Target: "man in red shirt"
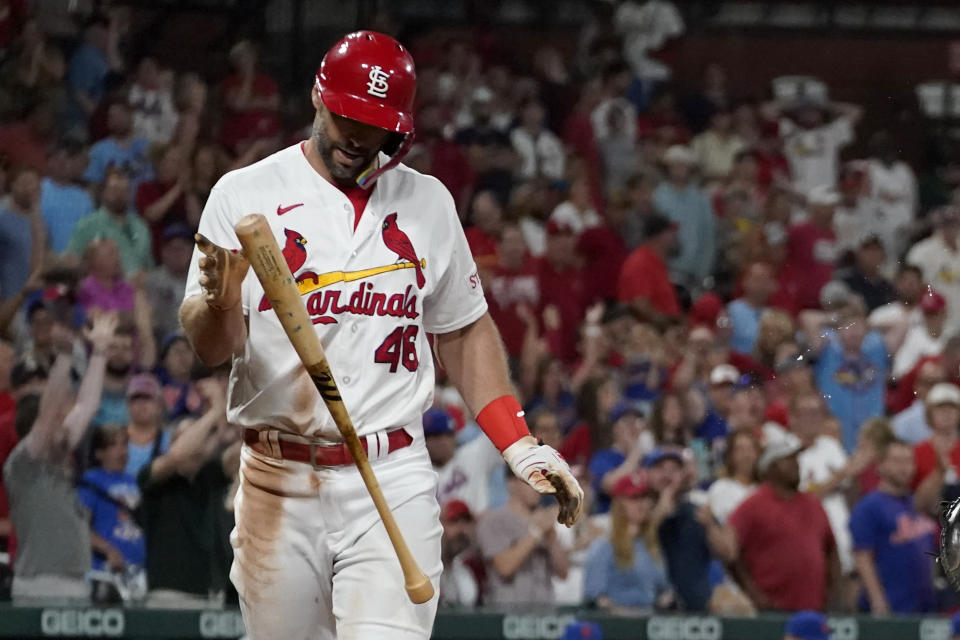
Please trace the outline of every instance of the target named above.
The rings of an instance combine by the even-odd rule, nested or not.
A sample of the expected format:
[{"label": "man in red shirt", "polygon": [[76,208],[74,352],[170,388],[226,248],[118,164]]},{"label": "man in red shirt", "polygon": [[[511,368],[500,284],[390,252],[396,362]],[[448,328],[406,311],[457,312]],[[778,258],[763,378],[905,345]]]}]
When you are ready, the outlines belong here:
[{"label": "man in red shirt", "polygon": [[628,256],[621,269],[617,289],[617,295],[620,302],[630,305],[641,320],[663,327],[676,320],[681,311],[674,287],[670,280],[666,261],[676,245],[677,225],[664,216],[654,213],[647,216],[644,226],[644,242]]},{"label": "man in red shirt", "polygon": [[809,220],[792,226],[788,231],[785,260],[781,270],[781,285],[786,298],[793,301],[793,310],[796,314],[803,309],[820,309],[819,293],[822,287],[832,279],[836,257],[836,238],[832,224],[834,212],[840,197],[832,187],[816,187],[808,196]]},{"label": "man in red shirt", "polygon": [[840,570],[834,538],[826,515],[819,500],[813,495],[799,491],[800,473],[797,455],[802,448],[801,441],[791,434],[770,440],[758,462],[758,469],[764,481],[754,494],[743,502],[731,515],[724,530],[727,541],[724,561],[735,563],[734,572],[758,609],[796,611],[806,609],[823,610],[828,602],[828,590],[836,581]]},{"label": "man in red shirt", "polygon": [[915,494],[915,503],[918,511],[928,513],[932,512],[940,499],[945,485],[957,483],[960,472],[960,387],[948,382],[934,384],[924,400],[927,421],[932,437],[914,446],[915,471],[911,487]]},{"label": "man in red shirt", "polygon": [[585,314],[586,287],[576,245],[577,240],[572,228],[563,223],[551,221],[546,225],[547,239],[545,255],[537,262],[537,274],[540,293],[540,318],[542,326],[542,334],[547,343],[550,353],[562,361],[569,364],[577,360],[577,333]]},{"label": "man in red shirt", "polygon": [[540,293],[537,273],[529,258],[521,230],[515,223],[505,223],[501,231],[498,247],[498,262],[491,271],[492,275],[485,283],[485,292],[491,316],[494,320],[499,330],[508,354],[512,358],[520,358],[527,326],[523,318],[521,307],[527,307],[529,313],[534,313],[539,305]]}]

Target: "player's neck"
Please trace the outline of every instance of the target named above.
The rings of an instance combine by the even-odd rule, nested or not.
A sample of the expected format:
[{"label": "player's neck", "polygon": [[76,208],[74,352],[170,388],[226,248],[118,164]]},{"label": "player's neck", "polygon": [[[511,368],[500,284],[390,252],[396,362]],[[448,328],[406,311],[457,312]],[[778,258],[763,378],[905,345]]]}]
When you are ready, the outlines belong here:
[{"label": "player's neck", "polygon": [[323,160],[314,142],[314,139],[311,137],[301,146],[304,156],[312,168],[323,178],[328,182],[335,184],[333,180],[332,175]]}]

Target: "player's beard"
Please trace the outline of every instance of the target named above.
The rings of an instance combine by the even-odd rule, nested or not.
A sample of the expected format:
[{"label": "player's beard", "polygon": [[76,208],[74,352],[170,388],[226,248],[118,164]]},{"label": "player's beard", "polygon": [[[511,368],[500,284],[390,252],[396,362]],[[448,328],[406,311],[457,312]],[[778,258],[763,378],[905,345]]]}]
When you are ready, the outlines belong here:
[{"label": "player's beard", "polygon": [[362,157],[361,161],[352,166],[346,167],[335,160],[333,155],[338,146],[330,140],[326,130],[326,117],[325,111],[317,114],[312,127],[312,135],[315,146],[324,164],[327,168],[334,182],[344,187],[356,186],[356,180],[365,169],[376,159],[379,149],[375,149]]}]

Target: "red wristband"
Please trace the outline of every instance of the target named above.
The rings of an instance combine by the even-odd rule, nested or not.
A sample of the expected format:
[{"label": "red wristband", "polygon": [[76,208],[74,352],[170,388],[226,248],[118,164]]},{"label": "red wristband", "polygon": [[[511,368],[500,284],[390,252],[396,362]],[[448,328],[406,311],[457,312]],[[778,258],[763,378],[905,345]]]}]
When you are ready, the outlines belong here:
[{"label": "red wristband", "polygon": [[524,418],[524,411],[514,396],[504,395],[488,403],[477,415],[477,422],[484,432],[501,452],[520,439],[531,435]]}]

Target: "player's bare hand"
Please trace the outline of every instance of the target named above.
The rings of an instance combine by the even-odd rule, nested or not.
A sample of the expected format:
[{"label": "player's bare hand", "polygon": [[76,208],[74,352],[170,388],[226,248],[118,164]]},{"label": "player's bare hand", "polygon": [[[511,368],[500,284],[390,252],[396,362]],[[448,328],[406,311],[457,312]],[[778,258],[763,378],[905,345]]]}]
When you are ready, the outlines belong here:
[{"label": "player's bare hand", "polygon": [[220,310],[230,309],[240,303],[242,282],[250,265],[242,254],[229,251],[216,245],[203,235],[198,233],[194,235],[197,246],[203,254],[198,263],[200,270],[199,283],[204,291],[204,300],[210,307]]},{"label": "player's bare hand", "polygon": [[503,451],[503,456],[516,476],[524,480],[541,494],[555,494],[560,508],[556,520],[569,527],[579,519],[583,502],[583,492],[566,461],[550,446],[537,444],[532,436],[526,436]]}]

